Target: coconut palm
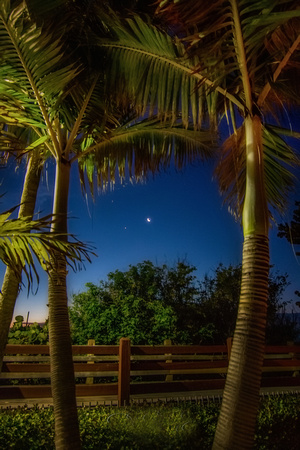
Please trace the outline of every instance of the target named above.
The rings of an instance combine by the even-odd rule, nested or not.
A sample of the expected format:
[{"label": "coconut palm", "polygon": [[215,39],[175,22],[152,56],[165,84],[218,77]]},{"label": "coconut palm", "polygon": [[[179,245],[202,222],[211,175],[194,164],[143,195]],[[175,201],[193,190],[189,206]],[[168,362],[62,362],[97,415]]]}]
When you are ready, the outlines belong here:
[{"label": "coconut palm", "polygon": [[[187,130],[173,127],[172,132],[163,128],[160,122],[145,121],[140,123],[125,124],[114,129],[104,128],[101,134],[99,128],[96,132],[96,138],[83,132],[84,126],[78,127],[78,131],[71,147],[68,159],[64,159],[64,151],[62,161],[57,161],[56,176],[53,213],[61,218],[54,226],[54,232],[59,233],[67,233],[67,221],[68,195],[70,184],[70,170],[73,163],[77,161],[80,171],[81,179],[84,185],[86,174],[91,186],[93,186],[93,175],[96,169],[97,175],[97,181],[103,190],[108,184],[113,184],[116,171],[120,180],[125,176],[126,164],[131,172],[133,178],[137,180],[144,177],[150,171],[154,172],[160,169],[162,160],[166,165],[172,160],[173,154],[174,139],[179,152],[175,152],[175,159],[179,164],[199,154],[199,148],[206,155],[210,154],[210,148],[203,147],[203,141],[206,135],[207,143],[211,138],[209,133],[200,138],[202,145],[200,148],[198,136],[192,129],[187,137]],[[50,341],[52,356],[57,356],[56,365],[51,361],[51,378],[53,398],[58,398],[62,407],[55,411],[57,423],[65,423],[66,435],[70,429],[70,424],[66,423],[65,405],[70,403],[69,398],[62,402],[62,398],[66,397],[65,388],[66,383],[65,376],[69,381],[73,369],[70,363],[67,368],[66,350],[62,359],[61,341],[66,342],[66,333],[59,324],[63,323],[68,326],[68,337],[70,336],[68,316],[65,261],[58,254],[55,262],[59,265],[50,271],[48,292]],[[70,437],[56,444],[58,448],[69,448]],[[185,151],[183,155],[180,144],[184,140]],[[83,98],[82,110],[87,106]]]},{"label": "coconut palm", "polygon": [[[214,442],[214,448],[239,449],[252,448],[264,353],[269,261],[268,235],[272,209],[283,212],[293,178],[288,166],[297,165],[299,160],[283,139],[284,129],[273,124],[281,110],[287,111],[293,104],[299,105],[297,82],[299,74],[299,8],[294,1],[254,0],[178,1],[160,1],[160,12],[173,23],[169,35],[137,17],[131,17],[124,23],[117,21],[111,26],[115,33],[115,41],[98,42],[109,52],[112,61],[110,78],[111,88],[117,90],[121,80],[141,111],[150,106],[150,111],[156,107],[161,116],[176,114],[181,108],[183,120],[188,121],[190,113],[196,125],[203,119],[205,111],[210,125],[215,126],[223,115],[227,118],[231,134],[220,151],[220,162],[216,171],[220,187],[232,212],[241,219],[244,234],[242,283],[238,316],[220,416]],[[182,39],[173,37],[178,30]]]},{"label": "coconut palm", "polygon": [[[211,135],[183,129],[177,122],[171,131],[158,120],[147,120],[137,121],[135,111],[128,108],[121,108],[113,98],[106,98],[104,94],[105,77],[103,67],[93,67],[93,62],[86,59],[87,52],[76,52],[76,59],[71,48],[64,48],[75,36],[70,32],[64,42],[52,31],[47,30],[47,23],[42,29],[35,20],[36,14],[22,2],[13,8],[8,0],[0,8],[0,48],[5,56],[0,68],[3,74],[0,83],[0,118],[5,123],[29,128],[38,136],[26,150],[41,146],[53,156],[56,168],[53,211],[55,218],[52,228],[53,232],[66,238],[68,229],[67,216],[71,166],[78,161],[82,182],[87,174],[89,182],[93,185],[93,172],[97,168],[97,180],[102,186],[114,182],[115,169],[123,177],[126,163],[135,179],[143,177],[150,171],[157,171],[161,166],[160,162],[168,164],[175,152],[175,160],[180,164],[196,155],[206,156],[212,152],[205,144],[211,141]],[[66,281],[67,271],[66,260],[60,253],[54,252],[49,269],[49,286],[48,290],[51,372],[51,381],[55,415],[55,432],[56,447],[62,449],[75,449],[80,447],[76,405],[74,376],[68,314]],[[77,63],[69,61],[70,54]]]},{"label": "coconut palm", "polygon": [[[61,64],[63,53],[59,41],[48,33],[41,34],[41,30],[31,17],[25,3],[12,2],[6,1],[1,4],[0,16],[1,36],[0,42],[3,58],[0,69],[4,73],[1,77],[1,87],[0,108],[2,121],[7,124],[15,124],[31,128],[38,138],[30,146],[35,147],[44,143],[44,147],[59,161],[61,148],[60,146],[67,133],[61,134],[58,114],[50,116],[52,111],[58,111],[60,106],[53,103],[61,101],[61,93],[76,75],[77,71],[72,65]],[[64,322],[67,315],[67,305],[64,297],[61,317],[53,317],[53,311],[52,302],[56,303],[58,310],[62,299],[53,294],[50,298],[50,320],[53,325],[50,331],[51,364],[53,371],[52,385],[56,416],[56,440],[58,447],[64,448],[64,441],[68,440],[68,445],[79,448],[80,444],[75,395],[75,389],[70,337],[68,331],[68,321]],[[66,274],[66,260],[56,251],[52,256],[49,271],[49,292],[56,281],[55,274],[59,272]],[[59,357],[68,367],[68,371],[63,372],[64,395],[60,396],[61,389],[57,391],[55,387],[61,372],[57,361]],[[57,220],[53,226],[52,233],[58,231],[65,240],[65,230],[61,225],[61,216],[57,215]],[[57,339],[55,335],[56,326],[59,330],[66,328],[66,335],[62,340],[60,332]],[[61,208],[57,200],[53,209],[59,212]],[[56,352],[58,338],[61,352]],[[58,162],[57,166],[60,174],[62,164]],[[68,437],[66,438],[64,432],[68,428]],[[61,411],[65,402],[65,414]],[[45,93],[48,94],[46,102],[44,98]],[[56,131],[61,139],[57,140]],[[58,321],[62,317],[63,325]]]}]

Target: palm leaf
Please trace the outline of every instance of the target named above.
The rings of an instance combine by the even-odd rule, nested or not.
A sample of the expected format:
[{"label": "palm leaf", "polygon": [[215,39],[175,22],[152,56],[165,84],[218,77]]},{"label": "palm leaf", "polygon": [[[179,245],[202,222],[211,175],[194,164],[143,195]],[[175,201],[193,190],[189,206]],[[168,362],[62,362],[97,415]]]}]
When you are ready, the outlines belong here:
[{"label": "palm leaf", "polygon": [[[265,0],[217,0],[213,2],[200,1],[196,3],[191,0],[185,1],[166,1],[159,2],[158,11],[172,23],[184,33],[183,40],[187,45],[188,54],[191,59],[198,58],[197,72],[208,77],[216,85],[222,87],[239,100],[240,104],[244,104],[244,114],[251,104],[251,99],[247,97],[245,78],[241,71],[246,70],[253,90],[258,99],[257,104],[266,112],[271,111],[270,102],[278,104],[278,99],[271,91],[285,93],[280,84],[275,84],[289,67],[297,68],[299,74],[299,52],[295,51],[299,48],[300,12],[297,2],[283,0],[279,1]],[[297,100],[299,100],[298,92],[294,88]],[[288,98],[292,101],[293,97],[291,93]],[[243,76],[236,76],[239,72]]]},{"label": "palm leaf", "polygon": [[[158,112],[159,117],[170,118],[175,122],[180,110],[184,125],[188,127],[191,116],[195,127],[199,127],[203,122],[209,109],[209,105],[216,102],[216,98],[220,92],[227,98],[242,107],[238,100],[226,90],[209,80],[206,73],[200,74],[194,70],[199,60],[199,58],[187,59],[183,43],[144,21],[138,16],[122,21],[114,16],[109,24],[115,39],[98,39],[97,45],[107,51],[111,61],[108,81],[112,92],[120,92],[119,98],[122,103],[128,102],[128,91],[130,100],[134,99],[134,104],[139,114]],[[202,90],[195,89],[200,82],[204,85]],[[210,97],[214,98],[212,103]]]},{"label": "palm leaf", "polygon": [[43,30],[34,22],[28,12],[25,2],[21,2],[14,7],[12,2],[6,0],[0,4],[0,52],[1,56],[0,75],[0,118],[7,123],[14,123],[25,126],[47,128],[51,136],[55,141],[52,129],[51,118],[53,114],[54,99],[60,96],[65,87],[71,82],[78,72],[73,65],[67,64],[61,39],[54,37],[49,31]]},{"label": "palm leaf", "polygon": [[85,179],[84,174],[86,174],[93,190],[93,182],[95,170],[97,174],[98,187],[105,188],[116,183],[116,175],[120,182],[124,181],[127,170],[131,181],[143,181],[149,173],[153,174],[167,167],[173,162],[179,168],[198,158],[204,160],[214,157],[215,135],[208,131],[197,131],[193,129],[187,129],[180,125],[170,127],[169,123],[163,123],[157,119],[148,119],[138,122],[132,122],[111,130],[109,133],[104,134],[102,139],[94,142],[90,141],[85,142],[86,149],[79,161],[80,178],[84,186]]},{"label": "palm leaf", "polygon": [[12,154],[16,159],[17,164],[24,155],[32,150],[37,149],[39,151],[41,158],[49,156],[49,136],[44,131],[34,127],[32,128],[24,128],[17,125],[3,125],[0,131],[0,150],[2,153],[3,161],[6,161]]},{"label": "palm leaf", "polygon": [[64,255],[68,263],[74,270],[80,267],[84,259],[90,262],[90,255],[93,254],[89,246],[79,241],[73,235],[67,235],[72,238],[71,242],[66,240],[67,236],[60,236],[50,231],[51,225],[55,219],[51,216],[47,216],[37,220],[31,220],[28,218],[10,219],[11,214],[15,211],[16,207],[0,214],[0,258],[4,264],[16,270],[17,275],[23,270],[27,279],[29,289],[35,279],[39,281],[38,270],[37,272],[36,261],[41,265],[44,270],[48,271],[53,263],[53,258],[58,251]]},{"label": "palm leaf", "polygon": [[[263,130],[264,164],[267,200],[270,206],[270,215],[272,216],[271,208],[283,214],[296,178],[290,168],[299,166],[300,160],[291,146],[289,146],[283,138],[285,131],[290,135],[290,130],[286,130],[273,126],[264,125]],[[215,175],[218,181],[221,194],[224,194],[224,201],[228,206],[230,211],[237,218],[241,218],[246,184],[246,168],[245,149],[244,128],[241,126],[236,134],[229,137],[225,142],[222,148],[222,154],[215,171]]]},{"label": "palm leaf", "polygon": [[[195,71],[207,77],[218,86],[222,87],[237,98],[243,107],[238,109],[234,100],[222,103],[226,115],[229,109],[234,134],[227,139],[222,148],[221,158],[216,170],[216,175],[220,184],[220,190],[231,210],[237,217],[241,217],[245,192],[246,179],[245,140],[243,127],[236,129],[236,115],[240,115],[239,122],[249,114],[256,115],[271,114],[276,117],[279,111],[294,103],[299,104],[299,92],[298,85],[300,61],[298,49],[300,42],[300,12],[297,2],[281,0],[275,2],[270,0],[217,0],[213,2],[171,1],[160,2],[159,12],[169,19],[183,34],[183,41],[187,47],[187,54],[191,61],[199,58]],[[294,178],[291,168],[299,163],[294,151],[282,138],[287,132],[265,124],[263,136],[266,195],[271,209],[275,208],[282,214]],[[292,83],[286,83],[286,75]],[[297,133],[289,132],[294,138]]]}]

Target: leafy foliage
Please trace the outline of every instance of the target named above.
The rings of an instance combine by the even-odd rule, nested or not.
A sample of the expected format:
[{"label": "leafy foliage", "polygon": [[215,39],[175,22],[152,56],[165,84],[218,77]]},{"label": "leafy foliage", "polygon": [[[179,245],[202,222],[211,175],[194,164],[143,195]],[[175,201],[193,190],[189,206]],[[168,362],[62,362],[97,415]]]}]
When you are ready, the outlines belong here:
[{"label": "leafy foliage", "polygon": [[[1,76],[0,93],[0,116],[3,122],[11,124],[15,123],[45,129],[49,122],[49,117],[47,117],[46,104],[42,95],[47,92],[49,101],[54,100],[55,96],[60,95],[64,88],[76,76],[77,70],[70,65],[61,66],[61,60],[63,55],[61,39],[50,39],[50,32],[41,29],[32,19],[27,8],[24,4],[6,0],[1,3],[0,14],[0,28],[1,32],[0,47],[1,53],[4,57],[0,69]],[[45,133],[41,139],[46,139],[50,137]],[[34,96],[36,101],[32,101]]]},{"label": "leafy foliage", "polygon": [[[99,286],[87,282],[87,291],[73,295],[70,310],[70,316],[73,340],[77,344],[86,344],[89,338],[95,339],[97,344],[116,344],[121,337],[130,337],[134,344],[162,344],[165,338],[179,344],[225,343],[227,338],[233,335],[238,306],[241,277],[241,265],[224,267],[221,263],[211,276],[206,275],[200,282],[194,274],[196,268],[180,261],[173,269],[165,265],[156,266],[149,261],[145,261],[122,272],[118,270],[108,274],[107,282],[101,281]],[[284,314],[286,303],[281,299],[288,284],[288,276],[276,273],[269,276],[269,300],[267,334],[267,342],[277,344],[296,339],[300,330],[297,322]]]},{"label": "leafy foliage", "polygon": [[[290,224],[286,223],[284,224],[280,224],[278,228],[279,229],[278,236],[282,238],[283,237],[287,239],[291,244],[292,245],[300,245],[300,202],[298,201],[299,202],[295,202],[296,209],[294,210],[293,219]],[[300,255],[299,251],[295,254]]]},{"label": "leafy foliage", "polygon": [[37,323],[36,322],[30,325],[23,324],[24,316],[16,316],[15,321],[9,332],[8,337],[8,344],[49,344],[49,338],[48,321],[42,326]]},{"label": "leafy foliage", "polygon": [[256,448],[263,450],[267,450],[271,448],[285,448],[285,444],[291,449],[296,450],[299,446],[300,433],[299,432],[300,408],[299,396],[290,394],[285,396],[269,397],[262,399],[257,419],[256,432]]},{"label": "leafy foliage", "polygon": [[61,252],[66,258],[70,266],[74,268],[82,261],[82,256],[89,262],[91,248],[87,245],[77,240],[72,236],[73,242],[66,241],[66,236],[59,235],[49,230],[56,218],[51,215],[35,220],[26,217],[15,219],[10,219],[11,215],[16,207],[0,214],[0,258],[2,262],[16,271],[18,277],[22,268],[28,281],[28,290],[35,276],[38,282],[39,278],[34,257],[35,257],[45,271],[50,269],[53,258],[57,251]]},{"label": "leafy foliage", "polygon": [[[178,115],[172,121],[144,120],[137,122],[137,111],[132,102],[120,106],[120,98],[124,89],[108,94],[104,87],[111,77],[107,75],[108,64],[101,64],[104,59],[102,48],[96,46],[95,42],[109,30],[108,25],[111,21],[104,5],[89,4],[59,0],[53,5],[46,5],[41,9],[35,0],[24,3],[5,1],[0,9],[0,48],[2,55],[0,74],[3,69],[3,79],[0,83],[0,121],[7,125],[0,135],[0,146],[6,150],[17,149],[22,150],[15,133],[7,132],[7,126],[14,124],[20,127],[27,125],[32,131],[33,142],[27,143],[26,152],[36,147],[48,150],[58,161],[62,157],[71,163],[78,159],[81,182],[85,186],[85,174],[93,190],[95,179],[101,188],[114,184],[116,171],[123,180],[127,161],[131,178],[142,179],[150,172],[155,172],[160,169],[160,163],[169,165],[172,157],[172,146],[175,151],[175,160],[179,167],[186,161],[199,157],[205,159],[211,155],[213,136],[208,133],[197,133],[192,129],[185,129],[177,123],[172,132],[170,126]],[[186,155],[182,150],[184,141],[186,148]],[[55,20],[55,29],[50,23]]]},{"label": "leafy foliage", "polygon": [[[165,450],[178,449],[197,449],[210,450],[220,407],[219,403],[211,401],[207,403],[202,402],[196,403],[185,402],[179,403],[160,403],[149,405],[133,405],[124,409],[109,406],[83,407],[78,410],[82,445],[83,450],[90,450],[98,448],[114,450],[125,449],[132,450],[161,448]],[[261,400],[257,422],[254,449],[260,450],[288,448],[294,450],[298,449],[299,437],[300,404],[298,395],[288,394],[283,396],[274,396],[266,397]],[[33,449],[54,450],[54,420],[52,408],[45,408],[36,406],[30,409],[26,406],[22,408],[4,410],[0,410],[0,448],[8,448],[22,450]]]},{"label": "leafy foliage", "polygon": [[[215,343],[225,342],[227,337],[232,336],[234,331],[239,301],[239,296],[242,270],[241,265],[235,266],[230,265],[225,268],[221,263],[217,268],[212,276],[206,275],[200,283],[199,306],[201,313],[202,320],[213,323],[214,325],[214,333],[213,338]],[[267,317],[266,340],[267,344],[284,344],[288,341],[296,340],[299,334],[299,325],[296,320],[285,313],[286,306],[292,301],[283,301],[284,290],[289,286],[287,273],[283,275],[276,272],[269,275],[268,288],[268,312]]]},{"label": "leafy foliage", "polygon": [[194,283],[195,278],[192,272],[196,269],[180,261],[171,269],[164,265],[159,267],[147,260],[134,266],[130,266],[128,271],[122,272],[118,270],[108,274],[108,280],[100,283],[98,287],[91,283],[87,283],[88,291],[73,296],[70,311],[70,317],[74,343],[86,343],[88,338],[94,338],[98,344],[116,344],[120,337],[129,336],[135,344],[161,344],[166,339],[171,339],[175,342],[189,343],[202,341],[210,331],[200,327],[194,317],[198,317],[195,301],[197,290]]},{"label": "leafy foliage", "polygon": [[106,293],[104,287],[97,287],[91,283],[87,283],[88,291],[77,295],[73,297],[74,304],[70,309],[71,329],[74,343],[79,344],[86,344],[89,338],[94,338],[97,344],[117,344],[120,338],[125,336],[130,338],[134,344],[161,344],[165,339],[174,338],[176,330],[176,317],[172,308],[159,302],[157,299],[148,300],[129,294],[123,294],[113,297]]},{"label": "leafy foliage", "polygon": [[[282,238],[285,237],[292,246],[296,245],[298,247],[300,244],[300,201],[295,202],[296,209],[294,210],[293,219],[290,224],[286,223],[282,224],[279,224],[278,229],[278,236]],[[300,298],[300,293],[298,289],[295,293]],[[296,251],[296,255],[298,256],[300,255],[300,251]],[[296,302],[296,306],[300,306],[300,301]]]},{"label": "leafy foliage", "polygon": [[219,162],[216,173],[221,192],[233,213],[240,218],[243,206],[246,182],[245,171],[246,161],[244,120],[250,115],[262,117],[263,146],[267,200],[272,209],[283,211],[294,179],[289,166],[299,166],[299,160],[290,146],[285,142],[284,136],[291,131],[280,127],[274,127],[269,119],[272,114],[277,122],[281,110],[287,110],[293,105],[299,105],[299,95],[296,81],[299,74],[299,11],[294,1],[235,1],[219,0],[211,4],[204,1],[196,3],[192,1],[170,1],[159,2],[160,20],[169,22],[170,28],[156,27],[148,18],[144,19],[138,14],[133,14],[123,20],[114,15],[108,25],[113,38],[97,40],[97,45],[106,50],[111,65],[109,82],[112,91],[121,92],[120,101],[128,102],[128,95],[140,113],[158,111],[160,118],[170,118],[174,123],[180,113],[183,124],[187,126],[191,121],[196,129],[207,123],[216,128],[221,119],[226,117],[230,137],[221,150]]}]

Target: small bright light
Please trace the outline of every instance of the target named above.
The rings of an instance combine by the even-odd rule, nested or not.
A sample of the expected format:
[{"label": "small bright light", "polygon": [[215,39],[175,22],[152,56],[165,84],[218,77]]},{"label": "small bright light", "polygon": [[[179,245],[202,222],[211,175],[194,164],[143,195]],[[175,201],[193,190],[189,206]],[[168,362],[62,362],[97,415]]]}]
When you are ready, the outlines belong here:
[{"label": "small bright light", "polygon": [[151,222],[151,218],[148,217],[146,220],[149,224]]}]

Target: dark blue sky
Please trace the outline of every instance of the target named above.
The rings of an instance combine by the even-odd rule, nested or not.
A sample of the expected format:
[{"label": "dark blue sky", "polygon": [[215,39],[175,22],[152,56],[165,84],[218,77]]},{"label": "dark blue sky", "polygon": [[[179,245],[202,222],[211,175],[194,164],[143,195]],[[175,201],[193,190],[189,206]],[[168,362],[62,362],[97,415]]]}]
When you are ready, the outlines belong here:
[{"label": "dark blue sky", "polygon": [[[98,283],[101,279],[105,279],[108,272],[116,270],[127,270],[130,264],[136,264],[146,259],[158,264],[166,263],[171,266],[180,258],[197,267],[196,275],[200,278],[206,273],[211,274],[219,263],[236,265],[241,262],[242,252],[242,234],[241,227],[228,212],[226,206],[222,206],[222,200],[218,193],[217,185],[212,179],[212,168],[209,164],[195,163],[178,172],[173,168],[148,179],[147,183],[134,185],[130,184],[115,187],[114,191],[96,196],[94,204],[89,197],[88,206],[80,190],[76,167],[73,167],[69,211],[71,217],[69,231],[83,241],[87,241],[93,245],[98,256],[92,258],[92,264],[87,263],[85,270],[74,273],[70,270],[68,280],[69,296],[83,289],[86,282]],[[270,231],[271,264],[281,273],[288,273],[291,285],[286,292],[286,299],[296,299],[293,293],[299,287],[300,262],[296,258],[290,245],[286,240],[278,238],[276,227]],[[27,297],[27,288],[23,289],[18,299],[15,312],[24,316],[30,311],[29,321],[43,321],[47,316],[47,277],[42,273],[40,287],[36,295]],[[1,210],[18,203],[23,177],[23,170],[14,173],[11,169],[3,169],[0,174],[2,181],[1,192],[8,192],[2,200]],[[49,168],[48,187],[45,178],[40,189],[37,207],[43,215],[49,212],[53,186],[53,171]],[[300,195],[295,195],[291,201],[291,207],[286,217],[287,222],[292,219],[293,200],[300,199]],[[5,271],[1,266],[1,278]]]}]

